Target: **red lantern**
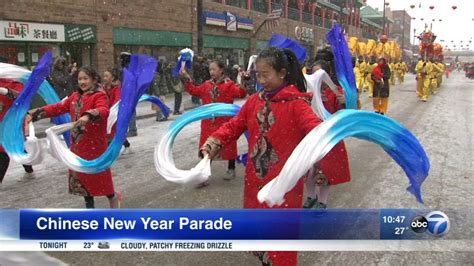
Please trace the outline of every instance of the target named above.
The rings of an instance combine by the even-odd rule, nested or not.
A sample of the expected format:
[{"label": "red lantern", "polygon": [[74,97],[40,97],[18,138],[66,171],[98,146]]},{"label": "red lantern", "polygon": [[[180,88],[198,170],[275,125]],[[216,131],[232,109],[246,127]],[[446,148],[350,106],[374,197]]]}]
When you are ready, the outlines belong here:
[{"label": "red lantern", "polygon": [[452,9],[455,10],[457,9],[457,6],[452,6]]},{"label": "red lantern", "polygon": [[413,9],[415,8],[415,5],[410,5],[410,8]]},{"label": "red lantern", "polygon": [[434,6],[429,6],[429,7],[432,11],[434,8]]},{"label": "red lantern", "polygon": [[387,35],[381,35],[380,40],[380,42],[385,44],[388,40],[388,39]]}]

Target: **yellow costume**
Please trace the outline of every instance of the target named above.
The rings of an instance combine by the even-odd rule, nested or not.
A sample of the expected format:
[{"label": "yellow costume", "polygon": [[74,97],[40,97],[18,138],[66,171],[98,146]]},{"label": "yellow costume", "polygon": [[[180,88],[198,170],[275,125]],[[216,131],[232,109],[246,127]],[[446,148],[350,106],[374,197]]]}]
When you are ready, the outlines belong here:
[{"label": "yellow costume", "polygon": [[429,73],[429,74],[431,81],[430,88],[431,94],[436,94],[438,91],[438,76],[443,74],[441,73],[443,73],[441,68],[439,67],[437,63],[431,63],[432,67],[431,73]]},{"label": "yellow costume", "polygon": [[419,73],[420,77],[419,83],[421,83],[422,87],[421,91],[418,92],[421,94],[421,100],[426,102],[428,99],[431,93],[431,79],[433,72],[433,65],[432,63],[428,61],[425,62],[420,60],[416,66],[416,72]]},{"label": "yellow costume", "polygon": [[389,63],[390,72],[392,73],[390,79],[390,85],[395,85],[395,74],[393,74],[397,72],[395,72],[396,68],[396,67],[394,63]]},{"label": "yellow costume", "polygon": [[442,78],[445,71],[445,65],[443,63],[439,62],[437,63],[438,67],[442,70],[441,71],[438,76],[438,84],[437,82],[438,88],[439,88],[442,82]]},{"label": "yellow costume", "polygon": [[356,64],[353,69],[356,82],[356,86],[358,91],[358,97],[357,108],[359,109],[361,108],[361,104],[360,97],[362,89],[362,74],[361,72],[359,63],[356,63]]},{"label": "yellow costume", "polygon": [[367,88],[367,80],[366,82],[367,76],[366,72],[367,70],[367,65],[368,65],[365,61],[361,61],[360,63],[359,61],[359,68],[361,75],[362,86],[357,88],[365,91]]},{"label": "yellow costume", "polygon": [[377,63],[373,63],[373,64],[368,63],[366,69],[366,81],[369,92],[369,98],[371,98],[373,97],[373,93],[374,83],[371,77],[373,70],[377,65]]}]

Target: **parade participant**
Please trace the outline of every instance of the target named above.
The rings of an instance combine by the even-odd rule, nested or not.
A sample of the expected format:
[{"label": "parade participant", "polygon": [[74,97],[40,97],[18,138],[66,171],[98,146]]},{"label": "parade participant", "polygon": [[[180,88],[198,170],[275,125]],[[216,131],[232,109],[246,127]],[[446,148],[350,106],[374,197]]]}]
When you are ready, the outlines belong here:
[{"label": "parade participant", "polygon": [[[209,154],[212,159],[221,150],[234,143],[244,132],[248,130],[248,151],[249,157],[246,168],[243,208],[269,208],[266,204],[258,202],[257,195],[260,189],[279,174],[286,161],[300,141],[315,127],[321,122],[309,105],[312,95],[306,92],[306,83],[299,63],[294,53],[290,50],[272,47],[264,50],[258,56],[256,63],[257,80],[263,87],[263,91],[249,97],[236,116],[222,126],[209,137],[201,148],[201,152],[205,155]],[[255,252],[265,265],[297,265],[297,252],[271,252]],[[275,208],[302,208],[303,180],[301,179],[298,183],[285,197],[285,204]]]},{"label": "parade participant", "polygon": [[363,83],[363,77],[361,68],[359,63],[354,57],[352,60],[354,74],[356,82],[357,92],[358,90],[358,95],[357,108],[360,109],[361,107],[361,101],[360,99],[362,91]]},{"label": "parade participant", "polygon": [[401,74],[401,79],[400,83],[403,83],[404,82],[404,78],[407,72],[408,72],[408,68],[407,64],[403,61],[401,61],[400,64],[401,71],[402,75]]},{"label": "parade participant", "polygon": [[[203,104],[216,103],[227,103],[232,104],[235,98],[244,98],[247,94],[247,92],[223,74],[225,67],[222,61],[214,60],[209,63],[209,72],[211,78],[200,85],[196,85],[183,67],[182,73],[187,80],[185,83],[185,88],[188,93],[201,99]],[[235,160],[237,156],[237,143],[235,141],[221,150],[219,154],[215,159],[228,160],[228,171],[227,169],[225,180],[232,180],[235,176]],[[223,124],[230,120],[230,117],[218,117],[213,119],[206,119],[201,121],[201,133],[199,146],[201,147],[209,136],[217,130]],[[198,186],[198,188],[206,186],[210,183],[206,181]]]},{"label": "parade participant", "polygon": [[[15,99],[21,91],[23,89],[23,85],[21,83],[8,79],[0,78],[0,123],[12,105]],[[3,180],[9,166],[10,158],[1,145],[0,146],[0,185]],[[28,165],[23,165],[25,172],[22,178],[18,180],[19,182],[34,179],[35,175],[32,166]]]},{"label": "parade participant", "polygon": [[438,60],[437,65],[440,70],[439,74],[438,72],[437,81],[437,87],[439,88],[441,85],[443,77],[443,75],[445,71],[445,66],[441,60]]},{"label": "parade participant", "polygon": [[387,63],[386,59],[382,57],[379,59],[377,67],[375,67],[372,73],[372,80],[374,81],[373,102],[374,112],[378,113],[383,115],[387,113],[388,107],[388,102],[390,87],[389,81],[392,75],[391,74],[390,68]]},{"label": "parade participant", "polygon": [[437,94],[438,90],[438,76],[442,74],[442,69],[438,66],[437,62],[434,58],[430,58],[430,62],[432,66],[431,71],[428,75],[431,81],[430,86],[430,93],[434,95]]},{"label": "parade participant", "polygon": [[389,60],[390,63],[388,64],[390,71],[390,73],[392,73],[390,77],[390,85],[395,85],[395,80],[396,66],[394,62],[392,61],[394,60]]},{"label": "parade participant", "polygon": [[425,65],[426,65],[423,59],[421,58],[419,58],[417,63],[415,67],[416,79],[417,83],[416,92],[417,96],[423,100],[423,99],[424,91],[423,93],[424,84],[426,77],[426,71],[424,71]]},{"label": "parade participant", "polygon": [[[100,78],[96,71],[89,67],[81,67],[78,73],[78,81],[79,89],[70,95],[67,99],[55,104],[47,105],[37,109],[31,110],[28,113],[27,120],[36,121],[43,118],[57,116],[69,112],[74,123],[74,127],[71,131],[71,151],[85,160],[93,160],[100,156],[107,148],[107,120],[109,113],[109,106],[107,95],[99,89],[98,81]],[[121,192],[115,192],[112,177],[111,170],[108,169],[104,171],[96,174],[86,174],[69,170],[69,193],[76,195],[83,196],[86,204],[86,208],[94,208],[94,197],[101,196],[107,196],[109,202],[110,208],[120,208],[121,196]]]},{"label": "parade participant", "polygon": [[407,67],[405,63],[403,61],[399,60],[395,65],[395,72],[398,80],[401,85],[404,81],[404,77],[407,71]]},{"label": "parade participant", "polygon": [[373,97],[373,93],[374,83],[371,77],[372,72],[373,70],[377,65],[375,57],[371,57],[370,62],[368,62],[366,69],[366,81],[369,92],[369,98],[371,98]]},{"label": "parade participant", "polygon": [[[120,77],[120,70],[116,68],[108,69],[103,72],[102,81],[103,88],[108,97],[109,109],[117,103],[120,99],[121,86]],[[131,153],[131,149],[129,141],[126,138],[123,144],[124,149],[122,153],[123,154]],[[116,129],[116,125],[114,125],[111,132],[108,136],[108,141],[111,142],[115,135]]]},{"label": "parade participant", "polygon": [[[330,185],[334,185],[350,181],[350,173],[348,157],[344,142],[341,141],[317,164],[308,172],[305,178],[307,197],[303,205],[303,208],[326,208],[329,195]],[[342,88],[338,85],[338,89],[341,94],[338,96],[330,89],[328,85],[323,83],[322,89],[323,91],[322,98],[324,106],[328,112],[332,114],[344,108],[345,104],[345,101]],[[313,67],[313,72],[322,69],[328,73],[330,73],[335,68],[333,61],[318,60]],[[334,84],[338,84],[337,80],[333,80]],[[316,187],[319,186],[319,191],[317,194]]]},{"label": "parade participant", "polygon": [[367,89],[366,77],[367,77],[366,73],[368,65],[368,64],[363,56],[359,56],[358,60],[360,73],[361,73],[361,85],[360,89],[365,92]]}]

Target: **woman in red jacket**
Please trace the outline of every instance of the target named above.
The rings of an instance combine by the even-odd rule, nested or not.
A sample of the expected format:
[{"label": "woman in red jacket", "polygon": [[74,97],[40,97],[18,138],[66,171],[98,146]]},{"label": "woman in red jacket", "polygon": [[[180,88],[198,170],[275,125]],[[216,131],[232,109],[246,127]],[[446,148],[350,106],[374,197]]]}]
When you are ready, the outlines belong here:
[{"label": "woman in red jacket", "polygon": [[[209,65],[209,71],[211,78],[200,85],[194,85],[190,76],[184,69],[182,73],[187,79],[185,86],[187,92],[194,96],[201,98],[203,104],[216,103],[227,103],[231,104],[234,102],[234,98],[244,98],[248,92],[224,75],[225,66],[220,60],[213,60]],[[213,159],[228,160],[228,164],[227,177],[223,178],[226,180],[232,180],[235,176],[235,159],[237,156],[237,146],[236,141],[231,142]],[[201,133],[199,146],[201,147],[209,136],[225,123],[230,120],[230,117],[219,117],[212,119],[206,119],[201,121]],[[199,187],[207,186],[208,182],[203,182]]]},{"label": "woman in red jacket", "polygon": [[[330,186],[351,181],[348,155],[346,149],[344,141],[340,141],[328,154],[309,171],[305,179],[305,183],[307,192],[307,197],[302,208],[326,208],[329,196]],[[332,81],[338,86],[340,96],[336,95],[327,85],[323,83],[322,90],[322,99],[324,106],[328,112],[332,114],[345,107],[345,100],[343,90],[338,84],[336,76],[332,52],[323,50],[315,57],[318,59],[313,66],[313,72],[322,69],[330,76]],[[316,186],[319,186],[319,193],[316,192]]]},{"label": "woman in red jacket", "polygon": [[[0,124],[9,109],[12,105],[15,99],[22,90],[24,86],[20,83],[10,79],[0,78]],[[8,155],[4,150],[4,149],[0,144],[0,185],[3,180],[9,166],[10,159]],[[34,179],[35,177],[32,166],[28,165],[23,165],[25,173],[22,179],[18,180],[19,182]]]},{"label": "woman in red jacket", "polygon": [[[32,121],[44,118],[57,116],[69,112],[72,120],[75,124],[71,132],[71,151],[86,160],[92,160],[97,158],[108,148],[106,131],[109,112],[109,102],[106,94],[98,89],[98,81],[100,78],[94,69],[87,67],[83,67],[79,70],[78,77],[79,90],[70,95],[67,99],[55,104],[48,105],[38,109],[29,111]],[[69,193],[85,197],[86,208],[94,208],[94,197],[101,196],[107,196],[111,208],[120,208],[121,192],[115,192],[113,184],[111,170],[109,169],[96,174],[89,174],[77,172],[69,170]]]},{"label": "woman in red jacket", "polygon": [[[295,148],[306,135],[321,122],[309,105],[312,95],[306,92],[306,85],[299,62],[293,52],[287,49],[283,50],[273,47],[261,51],[256,62],[257,81],[265,88],[262,92],[251,95],[236,116],[222,126],[210,136],[201,148],[202,154],[209,154],[211,158],[223,149],[237,140],[241,134],[248,130],[248,151],[249,157],[246,169],[243,207],[248,208],[269,208],[267,205],[258,201],[257,194],[260,189],[279,174],[285,163]],[[257,254],[263,262],[273,265],[297,265],[297,252],[258,252]],[[296,186],[286,194],[284,204],[275,208],[301,208],[303,192],[303,179],[300,179]]]},{"label": "woman in red jacket", "polygon": [[[121,86],[120,77],[120,70],[116,68],[108,69],[103,73],[102,82],[103,88],[108,97],[109,105],[109,109],[117,103],[120,99],[121,89],[120,84]],[[126,138],[123,144],[124,148],[122,154],[131,153],[130,143]],[[115,135],[116,129],[116,125],[114,125],[111,132],[108,136],[108,141],[111,142]]]}]

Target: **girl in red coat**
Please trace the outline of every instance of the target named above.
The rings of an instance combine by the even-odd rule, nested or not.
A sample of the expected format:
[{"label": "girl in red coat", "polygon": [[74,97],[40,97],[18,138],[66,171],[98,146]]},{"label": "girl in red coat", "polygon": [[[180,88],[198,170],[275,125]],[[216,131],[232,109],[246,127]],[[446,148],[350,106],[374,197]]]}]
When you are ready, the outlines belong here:
[{"label": "girl in red coat", "polygon": [[[302,208],[326,208],[330,189],[330,185],[335,185],[346,182],[349,182],[351,178],[348,157],[344,142],[341,141],[319,162],[309,171],[305,179],[305,183],[307,192],[307,197]],[[327,85],[323,83],[322,90],[322,101],[327,111],[332,114],[345,107],[345,101],[342,88],[339,86],[336,78],[332,52],[330,51],[321,50],[316,57],[317,60],[313,67],[313,72],[322,69],[326,71],[338,88],[340,96],[336,95]],[[316,192],[316,186],[319,186],[319,193]]]},{"label": "girl in red coat", "polygon": [[[98,89],[98,81],[100,78],[94,69],[87,67],[83,67],[79,70],[78,77],[78,91],[72,93],[67,99],[55,104],[48,105],[38,109],[30,111],[32,121],[48,117],[57,116],[69,112],[72,120],[75,124],[71,132],[71,151],[84,159],[89,160],[95,159],[101,155],[107,148],[107,137],[106,130],[109,111],[109,102],[106,94]],[[69,170],[69,193],[85,197],[86,208],[94,208],[94,197],[99,196],[107,196],[111,208],[120,208],[121,192],[115,192],[113,184],[111,170],[108,169],[104,171],[96,174],[86,174]]]},{"label": "girl in red coat", "polygon": [[[306,86],[299,62],[293,52],[272,47],[262,51],[256,61],[256,70],[258,82],[265,88],[262,92],[251,95],[236,116],[222,126],[210,136],[201,148],[202,154],[209,154],[212,158],[222,149],[233,143],[247,130],[249,135],[248,140],[248,151],[249,157],[246,169],[243,207],[248,208],[269,208],[267,205],[258,201],[257,194],[260,189],[279,174],[285,163],[295,148],[306,135],[321,122],[309,105],[312,95],[306,92]],[[258,252],[257,254],[263,262],[273,265],[297,265],[297,252]],[[296,186],[286,194],[284,204],[275,208],[301,208],[303,192],[303,179],[300,179]]]},{"label": "girl in red coat", "polygon": [[[120,87],[120,70],[116,68],[108,69],[103,73],[102,82],[103,88],[108,97],[109,105],[109,109],[117,103],[120,99],[121,88]],[[123,154],[131,153],[130,143],[126,138],[123,144],[124,148]],[[116,125],[114,125],[111,132],[108,136],[108,141],[111,142],[115,135]]]},{"label": "girl in red coat", "polygon": [[[23,88],[22,84],[13,80],[8,79],[0,78],[0,122],[2,121],[5,115],[9,109],[12,105],[15,99]],[[3,180],[9,166],[10,158],[3,148],[0,144],[0,185]],[[32,166],[28,165],[23,165],[25,173],[22,179],[18,180],[19,182],[34,179],[35,177]]]},{"label": "girl in red coat", "polygon": [[[234,98],[243,98],[246,96],[247,92],[224,75],[224,64],[218,60],[213,60],[209,65],[209,71],[211,78],[200,85],[195,85],[191,80],[191,78],[183,68],[183,74],[188,80],[185,85],[186,91],[192,95],[201,98],[203,104],[216,103],[227,103],[231,104],[234,102]],[[235,159],[237,156],[237,145],[235,140],[224,147],[215,159],[228,160],[228,164],[227,177],[223,178],[226,180],[232,180],[235,176]],[[230,117],[220,117],[213,119],[208,119],[202,120],[201,125],[200,148],[209,136],[225,123],[230,120]],[[209,184],[205,182],[197,187],[202,187]]]}]

